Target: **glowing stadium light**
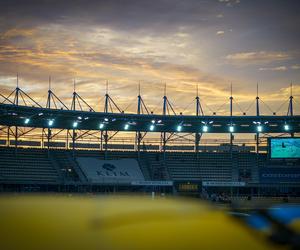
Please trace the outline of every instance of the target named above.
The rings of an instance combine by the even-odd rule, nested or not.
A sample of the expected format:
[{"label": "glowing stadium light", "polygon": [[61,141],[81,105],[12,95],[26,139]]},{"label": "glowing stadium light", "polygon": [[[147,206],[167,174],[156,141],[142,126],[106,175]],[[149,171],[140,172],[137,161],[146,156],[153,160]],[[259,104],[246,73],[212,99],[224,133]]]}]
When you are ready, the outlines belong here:
[{"label": "glowing stadium light", "polygon": [[151,123],[154,124],[155,124],[155,120],[152,120]]},{"label": "glowing stadium light", "polygon": [[214,121],[209,121],[209,124],[212,124],[213,122]]},{"label": "glowing stadium light", "polygon": [[182,126],[180,125],[177,126],[177,131],[180,132],[181,132],[182,128]]},{"label": "glowing stadium light", "polygon": [[234,126],[230,125],[232,126],[229,126],[229,132],[232,133],[234,132]]},{"label": "glowing stadium light", "polygon": [[156,122],[160,124],[162,121],[163,120],[159,120]]},{"label": "glowing stadium light", "polygon": [[76,121],[74,122],[73,123],[73,128],[76,128],[78,126],[78,122]]},{"label": "glowing stadium light", "polygon": [[125,124],[124,129],[127,130],[129,129],[129,124]]},{"label": "glowing stadium light", "polygon": [[284,130],[286,131],[290,130],[290,126],[287,124],[284,125]]},{"label": "glowing stadium light", "polygon": [[104,118],[104,121],[107,122],[110,120],[108,118]]},{"label": "glowing stadium light", "polygon": [[102,129],[104,128],[104,124],[102,123],[100,123],[99,128]]},{"label": "glowing stadium light", "polygon": [[28,124],[30,121],[29,117],[28,119],[27,117],[24,122],[24,124]]},{"label": "glowing stadium light", "polygon": [[54,120],[50,120],[49,119],[48,124],[50,127],[54,124]]},{"label": "glowing stadium light", "polygon": [[202,132],[208,132],[208,126],[206,125],[205,124],[202,128]]},{"label": "glowing stadium light", "polygon": [[78,116],[78,119],[81,120],[83,118],[80,116]]},{"label": "glowing stadium light", "polygon": [[149,129],[151,130],[149,131],[154,131],[155,127],[153,124],[151,124]]},{"label": "glowing stadium light", "polygon": [[258,125],[257,128],[257,132],[262,132],[263,128],[261,125]]}]

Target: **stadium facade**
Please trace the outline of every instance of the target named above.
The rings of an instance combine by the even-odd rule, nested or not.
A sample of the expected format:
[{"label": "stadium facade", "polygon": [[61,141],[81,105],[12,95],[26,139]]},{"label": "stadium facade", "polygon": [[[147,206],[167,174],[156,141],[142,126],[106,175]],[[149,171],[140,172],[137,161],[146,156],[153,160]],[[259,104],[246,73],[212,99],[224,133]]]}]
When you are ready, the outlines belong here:
[{"label": "stadium facade", "polygon": [[[49,191],[89,191],[93,192],[116,191],[146,191],[177,192],[195,194],[210,192],[226,191],[233,195],[247,194],[256,195],[273,195],[280,194],[299,195],[300,187],[300,167],[297,135],[300,131],[300,116],[293,113],[293,95],[289,99],[286,115],[260,115],[260,97],[256,97],[256,114],[248,116],[245,111],[241,116],[233,115],[233,96],[229,97],[230,116],[220,116],[215,113],[211,115],[204,115],[198,93],[195,99],[195,115],[177,114],[165,94],[163,98],[162,114],[155,114],[148,109],[139,93],[137,100],[137,114],[124,113],[107,92],[105,96],[104,112],[97,112],[74,90],[70,108],[49,88],[46,107],[43,107],[18,87],[8,96],[1,95],[0,114],[1,133],[0,138],[0,169],[0,183],[2,191],[26,190]],[[295,151],[293,157],[270,157],[268,137],[291,139]],[[203,134],[213,134],[222,133],[228,134],[228,140],[208,140],[203,144]],[[255,134],[255,143],[235,139],[234,134]],[[121,132],[133,135],[134,139],[128,136],[119,141],[115,136]],[[152,133],[160,136],[157,140],[146,140],[146,135]]]}]

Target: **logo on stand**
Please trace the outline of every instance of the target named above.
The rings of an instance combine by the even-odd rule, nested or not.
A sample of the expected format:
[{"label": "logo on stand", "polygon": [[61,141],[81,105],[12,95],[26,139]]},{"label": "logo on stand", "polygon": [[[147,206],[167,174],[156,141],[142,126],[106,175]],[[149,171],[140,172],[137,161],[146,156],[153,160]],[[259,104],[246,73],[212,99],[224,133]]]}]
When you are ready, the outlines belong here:
[{"label": "logo on stand", "polygon": [[96,171],[98,176],[109,177],[130,177],[129,173],[126,171],[119,171],[115,165],[109,163],[105,163],[102,165],[102,169],[104,170],[98,170]]}]

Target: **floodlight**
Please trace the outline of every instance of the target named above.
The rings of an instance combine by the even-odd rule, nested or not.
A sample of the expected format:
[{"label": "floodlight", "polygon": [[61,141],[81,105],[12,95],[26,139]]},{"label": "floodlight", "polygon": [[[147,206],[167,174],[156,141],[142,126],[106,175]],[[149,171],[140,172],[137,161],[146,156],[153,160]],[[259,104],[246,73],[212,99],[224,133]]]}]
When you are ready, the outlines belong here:
[{"label": "floodlight", "polygon": [[234,126],[230,125],[232,126],[229,126],[229,132],[232,133],[234,132]]},{"label": "floodlight", "polygon": [[204,132],[208,132],[208,126],[206,125],[205,124],[202,128],[203,133]]},{"label": "floodlight", "polygon": [[261,125],[258,125],[257,128],[257,132],[262,132],[263,128]]},{"label": "floodlight", "polygon": [[155,127],[152,123],[150,126],[150,131],[153,131]]},{"label": "floodlight", "polygon": [[129,124],[125,124],[124,129],[127,130],[129,129]]},{"label": "floodlight", "polygon": [[52,126],[54,124],[54,120],[49,120],[48,123],[49,126]]},{"label": "floodlight", "polygon": [[73,123],[73,128],[76,128],[78,126],[78,122],[76,121],[74,122]]},{"label": "floodlight", "polygon": [[100,123],[99,128],[102,129],[104,128],[104,124],[102,123]]},{"label": "floodlight", "polygon": [[180,132],[181,132],[182,128],[182,126],[180,125],[177,126],[177,131]]},{"label": "floodlight", "polygon": [[286,131],[290,130],[290,126],[287,124],[284,125],[284,130]]},{"label": "floodlight", "polygon": [[26,124],[28,124],[30,121],[29,117],[28,119],[27,117],[24,122]]}]

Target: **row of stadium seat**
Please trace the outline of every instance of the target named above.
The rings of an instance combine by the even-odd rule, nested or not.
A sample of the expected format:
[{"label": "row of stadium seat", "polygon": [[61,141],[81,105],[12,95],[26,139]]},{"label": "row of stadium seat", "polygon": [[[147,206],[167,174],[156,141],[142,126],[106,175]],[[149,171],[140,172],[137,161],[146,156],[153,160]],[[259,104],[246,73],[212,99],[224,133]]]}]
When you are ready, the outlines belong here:
[{"label": "row of stadium seat", "polygon": [[19,182],[26,181],[44,183],[56,183],[60,180],[58,172],[56,171],[48,157],[47,151],[36,149],[24,149],[18,148],[17,151],[13,148],[0,147],[0,152],[1,156],[0,165],[0,178],[1,182]]},{"label": "row of stadium seat", "polygon": [[14,147],[0,147],[1,160],[0,161],[0,179],[5,180],[22,179],[36,181],[47,179],[48,182],[82,182],[87,181],[76,161],[76,157],[93,157],[107,160],[128,158],[137,159],[143,174],[146,180],[186,180],[219,181],[239,181],[238,173],[240,169],[251,171],[250,177],[252,182],[258,182],[258,170],[257,163],[260,168],[266,164],[266,156],[262,154],[258,156],[253,153],[231,153],[222,152],[218,153],[206,152],[202,152],[197,154],[189,152],[168,152],[164,153],[154,152],[140,152],[139,158],[137,152],[131,151],[117,151],[77,150],[73,152],[69,150],[55,149],[49,151],[41,149],[26,148],[18,148],[16,152]]}]

